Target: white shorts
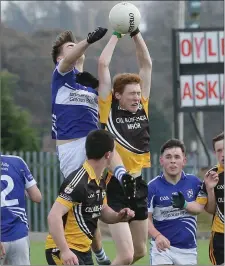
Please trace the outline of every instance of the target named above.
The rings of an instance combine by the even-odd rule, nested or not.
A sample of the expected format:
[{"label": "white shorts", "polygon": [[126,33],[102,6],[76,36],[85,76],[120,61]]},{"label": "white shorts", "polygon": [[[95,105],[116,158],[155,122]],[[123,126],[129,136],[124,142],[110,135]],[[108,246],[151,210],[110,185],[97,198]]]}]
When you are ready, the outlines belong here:
[{"label": "white shorts", "polygon": [[29,242],[29,237],[27,236],[25,237],[14,241],[6,242],[2,242],[5,248],[6,254],[3,259],[3,266],[4,264],[11,265],[30,265],[30,261]]},{"label": "white shorts", "polygon": [[165,251],[163,251],[159,252],[156,247],[155,241],[151,241],[152,247],[151,245],[150,252],[150,265],[173,265],[171,264],[180,265],[197,265],[197,250],[196,248],[188,249],[181,249],[174,247],[170,246],[170,248]]},{"label": "white shorts", "polygon": [[68,143],[57,146],[58,160],[59,158],[60,164],[60,169],[65,179],[66,178],[71,174],[71,173],[77,169],[82,166],[82,165],[86,159],[85,145],[86,137],[81,138]]}]

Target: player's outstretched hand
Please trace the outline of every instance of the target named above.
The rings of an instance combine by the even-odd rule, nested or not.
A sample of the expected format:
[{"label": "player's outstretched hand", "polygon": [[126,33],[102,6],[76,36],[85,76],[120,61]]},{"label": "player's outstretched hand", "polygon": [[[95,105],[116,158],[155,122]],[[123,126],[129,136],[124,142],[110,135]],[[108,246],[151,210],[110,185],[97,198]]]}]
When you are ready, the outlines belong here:
[{"label": "player's outstretched hand", "polygon": [[120,211],[117,216],[118,216],[118,221],[121,222],[126,222],[128,221],[135,216],[135,212],[129,208],[125,208],[121,210]]},{"label": "player's outstretched hand", "polygon": [[118,40],[119,39],[125,36],[127,34],[122,34],[116,31],[115,32],[114,30],[113,35],[117,36]]},{"label": "player's outstretched hand", "polygon": [[181,193],[183,192],[175,192],[174,194],[173,192],[171,199],[172,205],[174,208],[178,208],[181,209],[185,208],[186,202],[183,194]]},{"label": "player's outstretched hand", "polygon": [[99,40],[105,35],[108,30],[108,29],[100,27],[99,27],[92,32],[88,34],[87,41],[90,45],[91,44]]},{"label": "player's outstretched hand", "polygon": [[68,250],[61,252],[61,258],[65,266],[66,265],[79,265],[79,262],[77,257],[69,248]]},{"label": "player's outstretched hand", "polygon": [[214,188],[217,184],[219,180],[218,173],[214,171],[210,170],[212,171],[208,171],[205,175],[204,178],[204,182],[206,186],[206,190],[207,188],[210,189]]},{"label": "player's outstretched hand", "polygon": [[121,180],[124,191],[125,194],[128,199],[131,200],[135,198],[136,194],[136,182],[135,178],[128,173],[126,173],[122,176]]},{"label": "player's outstretched hand", "polygon": [[165,251],[165,250],[170,248],[170,241],[165,237],[161,234],[159,234],[155,239],[156,246],[159,252],[164,251]]}]

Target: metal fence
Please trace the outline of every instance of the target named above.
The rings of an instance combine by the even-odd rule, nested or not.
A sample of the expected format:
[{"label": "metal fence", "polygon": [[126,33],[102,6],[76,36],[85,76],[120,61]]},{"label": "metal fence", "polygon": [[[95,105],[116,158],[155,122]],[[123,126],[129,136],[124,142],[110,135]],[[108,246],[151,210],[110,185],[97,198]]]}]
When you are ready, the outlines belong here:
[{"label": "metal fence", "polygon": [[[53,203],[56,198],[58,194],[58,190],[63,180],[63,177],[60,172],[58,159],[56,153],[48,152],[1,152],[4,154],[9,154],[19,156],[25,160],[29,167],[35,179],[42,194],[43,199],[40,204],[33,203],[33,202],[27,199],[27,213],[29,221],[31,231],[44,232],[48,231],[47,222],[47,216]],[[143,177],[147,182],[160,173],[159,156],[158,154],[153,154],[151,159],[152,163],[152,167],[144,170],[143,173]],[[190,173],[196,173],[197,170],[195,165],[187,165],[186,170]]]}]

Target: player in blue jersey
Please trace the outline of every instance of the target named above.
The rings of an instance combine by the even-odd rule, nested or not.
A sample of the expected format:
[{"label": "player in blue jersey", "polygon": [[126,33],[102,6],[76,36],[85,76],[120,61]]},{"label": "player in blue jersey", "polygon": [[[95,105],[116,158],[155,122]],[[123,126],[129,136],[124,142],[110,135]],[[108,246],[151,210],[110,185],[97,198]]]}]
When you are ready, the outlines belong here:
[{"label": "player in blue jersey", "polygon": [[213,147],[218,163],[218,164],[209,170],[206,174],[204,178],[204,182],[201,189],[195,202],[187,202],[181,192],[179,192],[175,195],[172,196],[172,202],[173,206],[182,209],[186,209],[188,212],[198,214],[205,210],[209,213],[213,215],[212,227],[212,231],[211,236],[209,247],[209,257],[213,265],[224,265],[224,133],[222,133],[213,138]]},{"label": "player in blue jersey", "polygon": [[3,264],[6,263],[10,265],[30,265],[28,232],[29,228],[26,212],[26,194],[33,202],[40,202],[42,197],[34,179],[27,165],[21,157],[8,155],[1,155],[1,242],[5,250],[5,254],[3,260]]},{"label": "player in blue jersey", "polygon": [[[52,138],[56,140],[57,147],[60,164],[60,168],[65,178],[73,171],[82,165],[85,158],[85,152],[84,145],[86,137],[89,132],[98,128],[98,108],[97,93],[96,89],[98,85],[98,81],[87,72],[83,73],[84,53],[89,46],[103,37],[107,31],[107,29],[97,28],[94,32],[89,34],[88,38],[76,44],[74,38],[70,31],[65,31],[58,36],[52,48],[52,59],[56,66],[53,73],[51,86],[52,88]],[[84,81],[86,81],[86,85],[81,85]]]},{"label": "player in blue jersey", "polygon": [[172,206],[171,200],[171,196],[178,191],[182,192],[187,202],[191,202],[195,201],[201,186],[201,182],[199,178],[193,175],[188,174],[183,171],[186,162],[185,147],[183,143],[176,139],[170,139],[161,148],[160,163],[162,167],[162,173],[148,183],[148,201],[149,223],[148,233],[151,238],[150,259],[151,265],[170,265],[174,264],[185,265],[197,265],[197,254],[196,231],[197,227],[196,216],[188,213],[186,210],[181,210]]},{"label": "player in blue jersey", "polygon": [[[98,86],[98,80],[89,73],[83,71],[84,53],[91,44],[101,39],[108,30],[100,27],[88,35],[87,39],[77,43],[70,31],[65,31],[58,36],[52,48],[52,59],[56,66],[52,78],[52,138],[56,140],[57,151],[60,164],[60,168],[65,178],[75,170],[79,168],[84,162],[86,158],[85,149],[85,143],[86,137],[90,131],[98,129],[99,124],[98,113],[98,94],[97,90]],[[101,243],[100,231],[98,229],[92,244],[92,249],[96,256],[97,262],[102,265],[105,264],[111,264],[103,249]],[[126,177],[126,171],[118,154],[116,152],[115,158],[112,162],[112,169],[116,169],[114,173],[117,178]]]}]

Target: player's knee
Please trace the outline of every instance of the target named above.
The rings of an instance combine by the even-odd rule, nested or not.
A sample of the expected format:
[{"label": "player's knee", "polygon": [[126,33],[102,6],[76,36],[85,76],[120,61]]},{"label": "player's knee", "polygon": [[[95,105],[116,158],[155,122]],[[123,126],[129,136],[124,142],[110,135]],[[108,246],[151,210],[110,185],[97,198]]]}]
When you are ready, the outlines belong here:
[{"label": "player's knee", "polygon": [[130,254],[127,254],[123,256],[121,260],[121,264],[124,265],[128,265],[132,264],[133,258],[134,257]]},{"label": "player's knee", "polygon": [[134,259],[135,261],[140,259],[147,255],[147,248],[145,244],[138,246],[138,248],[135,248],[134,251]]},{"label": "player's knee", "polygon": [[132,264],[133,260],[134,253],[132,251],[128,251],[125,253],[120,255],[120,259],[118,260],[120,260],[120,264],[123,265],[128,265]]}]

